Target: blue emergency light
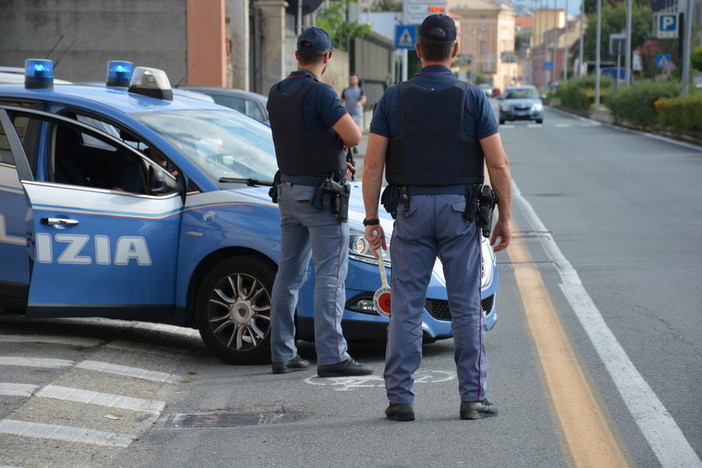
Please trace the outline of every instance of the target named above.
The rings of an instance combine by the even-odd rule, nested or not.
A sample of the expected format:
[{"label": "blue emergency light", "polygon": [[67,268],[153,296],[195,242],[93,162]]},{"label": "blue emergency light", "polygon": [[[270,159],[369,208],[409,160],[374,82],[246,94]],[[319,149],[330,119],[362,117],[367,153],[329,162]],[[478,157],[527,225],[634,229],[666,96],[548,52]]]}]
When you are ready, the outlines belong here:
[{"label": "blue emergency light", "polygon": [[109,87],[117,87],[128,88],[131,80],[134,67],[132,62],[126,61],[111,60],[107,63],[106,86]]},{"label": "blue emergency light", "polygon": [[27,59],[25,62],[25,88],[30,89],[53,89],[54,72],[53,67],[53,63],[51,60],[41,59]]}]

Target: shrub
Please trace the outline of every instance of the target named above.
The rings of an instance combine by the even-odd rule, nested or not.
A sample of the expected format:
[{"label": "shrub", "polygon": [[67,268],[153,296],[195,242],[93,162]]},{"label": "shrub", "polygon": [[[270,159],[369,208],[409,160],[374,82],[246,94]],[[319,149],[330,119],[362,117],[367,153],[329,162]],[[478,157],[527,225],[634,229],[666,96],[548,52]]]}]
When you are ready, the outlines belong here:
[{"label": "shrub", "polygon": [[661,125],[691,130],[702,131],[702,92],[696,92],[698,93],[685,96],[680,96],[673,98],[656,100],[655,105],[659,112],[657,122]]},{"label": "shrub", "polygon": [[630,87],[621,87],[617,89],[611,89],[606,98],[605,103],[612,113],[615,118],[620,118],[639,123],[650,124],[656,123],[657,119],[656,105],[655,102],[661,98],[671,98],[680,95],[680,87],[679,83],[671,82],[654,82],[646,81],[644,82],[639,82]]},{"label": "shrub", "polygon": [[[572,78],[559,84],[555,95],[560,99],[561,105],[573,109],[587,111],[594,102],[595,92],[595,79],[594,75],[589,75],[582,77]],[[600,82],[600,96],[601,98],[607,94],[608,90],[613,84],[613,80],[609,77],[601,77]]]}]

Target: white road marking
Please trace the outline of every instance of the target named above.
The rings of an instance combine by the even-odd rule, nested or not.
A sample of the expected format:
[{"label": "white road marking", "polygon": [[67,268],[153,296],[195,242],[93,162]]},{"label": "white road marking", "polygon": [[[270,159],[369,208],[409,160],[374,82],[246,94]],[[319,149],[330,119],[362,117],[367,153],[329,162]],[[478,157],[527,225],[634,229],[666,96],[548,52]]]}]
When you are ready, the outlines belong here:
[{"label": "white road marking", "polygon": [[92,347],[104,343],[104,340],[85,338],[62,336],[21,335],[0,335],[0,342],[17,343],[39,343],[60,344],[72,346]]},{"label": "white road marking", "polygon": [[[560,287],[604,364],[635,421],[661,464],[664,468],[673,467],[702,467],[702,462],[690,445],[677,424],[645,380],[637,370],[623,348],[607,325],[599,311],[585,289],[576,271],[560,250],[553,238],[549,235],[540,238],[542,245],[556,265],[562,281]],[[532,207],[514,184],[513,197],[514,201],[520,204],[534,231],[549,232]]]},{"label": "white road marking", "polygon": [[76,368],[132,377],[156,382],[173,383],[177,383],[180,378],[179,376],[163,372],[156,371],[152,371],[140,368],[126,366],[97,361],[86,360],[76,364]]},{"label": "white road marking", "polygon": [[[359,388],[367,388],[384,387],[384,380],[382,376],[376,375],[358,376],[343,377],[321,378],[316,376],[312,376],[304,379],[304,382],[311,385],[324,386],[330,386],[336,391],[350,391]],[[456,373],[452,371],[417,371],[415,378],[415,384],[426,383],[439,383],[449,381],[456,378]]]},{"label": "white road marking", "polygon": [[105,446],[119,447],[126,448],[138,437],[135,435],[124,434],[93,430],[77,427],[65,426],[6,419],[0,421],[0,433],[5,434],[36,438],[59,440]]},{"label": "white road marking", "polygon": [[0,395],[9,396],[18,396],[31,397],[39,386],[31,384],[7,383],[0,383]]},{"label": "white road marking", "polygon": [[138,411],[142,411],[159,414],[165,407],[165,402],[156,400],[151,400],[131,397],[67,387],[51,385],[47,385],[38,391],[35,396],[82,403],[104,406],[108,407]]},{"label": "white road marking", "polygon": [[0,356],[0,365],[13,366],[29,367],[52,368],[56,368],[69,367],[73,365],[73,361],[67,360],[47,358],[31,358],[12,356]]}]

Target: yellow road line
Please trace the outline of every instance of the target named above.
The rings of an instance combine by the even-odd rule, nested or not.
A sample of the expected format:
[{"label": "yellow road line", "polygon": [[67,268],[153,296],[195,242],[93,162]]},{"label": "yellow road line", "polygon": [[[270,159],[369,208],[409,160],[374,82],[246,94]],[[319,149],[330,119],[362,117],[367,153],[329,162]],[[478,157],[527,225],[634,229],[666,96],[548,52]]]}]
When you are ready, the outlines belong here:
[{"label": "yellow road line", "polygon": [[[576,356],[565,332],[538,270],[533,267],[524,266],[515,268],[515,276],[522,300],[527,320],[544,373],[551,401],[562,430],[567,449],[576,467],[599,467],[614,468],[630,466],[617,441],[579,364]],[[524,243],[514,239],[507,251],[513,264],[531,265],[533,261]],[[513,231],[517,232],[518,228],[513,224]]]}]

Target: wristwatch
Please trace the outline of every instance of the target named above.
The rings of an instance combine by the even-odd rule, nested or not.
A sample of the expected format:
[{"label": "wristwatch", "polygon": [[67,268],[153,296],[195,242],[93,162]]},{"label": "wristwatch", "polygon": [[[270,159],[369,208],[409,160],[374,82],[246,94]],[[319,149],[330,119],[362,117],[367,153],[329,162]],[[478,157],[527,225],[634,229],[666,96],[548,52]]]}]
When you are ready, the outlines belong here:
[{"label": "wristwatch", "polygon": [[363,220],[363,224],[364,226],[375,225],[379,225],[379,220],[378,218],[374,218],[372,219],[365,219]]}]

